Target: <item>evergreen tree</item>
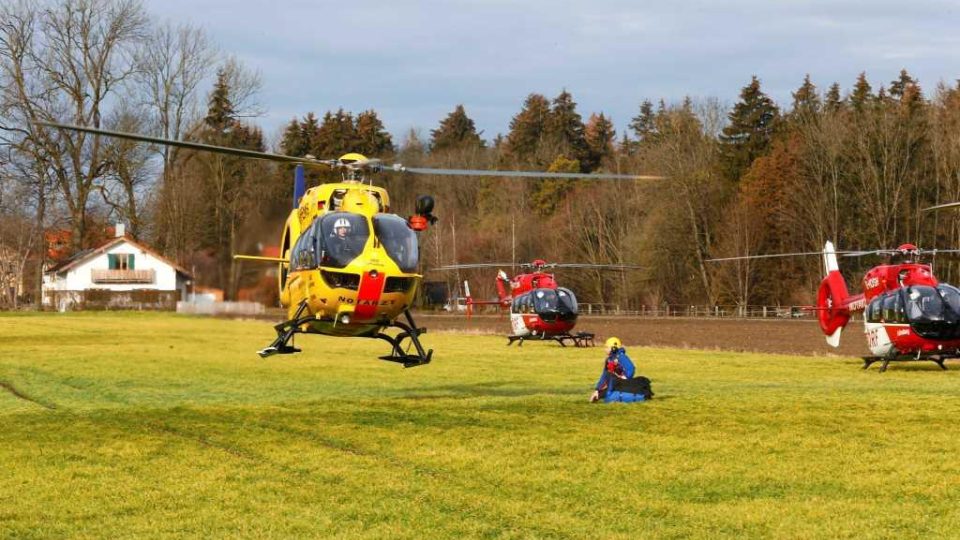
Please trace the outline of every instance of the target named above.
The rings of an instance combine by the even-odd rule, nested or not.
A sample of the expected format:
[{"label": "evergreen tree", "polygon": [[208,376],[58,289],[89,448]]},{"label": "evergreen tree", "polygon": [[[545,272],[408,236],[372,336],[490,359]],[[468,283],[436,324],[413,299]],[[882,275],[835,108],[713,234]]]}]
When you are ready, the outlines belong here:
[{"label": "evergreen tree", "polygon": [[724,128],[720,137],[720,151],[721,163],[724,174],[728,180],[736,181],[757,157],[764,155],[770,146],[779,118],[779,110],[772,100],[761,91],[759,80],[754,75],[750,83],[741,90],[740,100],[729,114],[730,123]]},{"label": "evergreen tree", "polygon": [[385,129],[383,124],[374,110],[371,109],[360,113],[356,119],[355,131],[357,142],[357,151],[369,156],[384,156],[393,152],[392,138]]},{"label": "evergreen tree", "polygon": [[583,167],[591,171],[596,169],[602,164],[604,159],[611,158],[614,154],[614,141],[616,137],[616,133],[612,122],[603,113],[597,114],[595,113],[591,115],[585,128],[585,139],[588,149],[588,163]]},{"label": "evergreen tree", "polygon": [[804,79],[803,83],[796,91],[792,93],[793,101],[792,111],[793,115],[803,118],[811,118],[820,112],[821,102],[815,86],[811,81],[808,73]]},{"label": "evergreen tree", "polygon": [[839,82],[834,82],[827,91],[825,98],[824,109],[830,111],[838,111],[842,106],[842,101]]},{"label": "evergreen tree", "polygon": [[537,154],[546,134],[546,126],[551,114],[549,101],[542,95],[533,93],[527,97],[520,112],[510,121],[510,131],[506,138],[506,150],[508,155],[515,160],[524,163],[535,163]]},{"label": "evergreen tree", "polygon": [[228,75],[224,68],[220,68],[217,73],[217,77],[208,102],[208,111],[206,116],[204,122],[208,129],[216,133],[224,133],[228,131],[231,126],[234,119],[235,111],[230,95],[230,91],[227,78]]},{"label": "evergreen tree", "polygon": [[308,155],[314,155],[315,150],[314,145],[319,132],[319,123],[314,113],[310,112],[301,122],[294,119],[287,125],[282,136],[280,146],[282,152],[287,155],[300,157]]},{"label": "evergreen tree", "polygon": [[317,138],[314,148],[317,157],[325,159],[335,158],[346,153],[356,151],[359,141],[352,115],[341,108],[336,113],[326,112],[317,134]]},{"label": "evergreen tree", "polygon": [[300,125],[295,117],[286,126],[281,137],[280,148],[282,153],[286,155],[299,156],[305,151],[306,145],[301,136]]},{"label": "evergreen tree", "polygon": [[[292,120],[285,129],[280,142],[280,149],[283,154],[298,157],[304,157],[309,155],[316,156],[316,146],[319,134],[319,122],[314,113],[309,112],[302,121]],[[312,182],[320,178],[321,170],[314,167],[308,167],[305,172],[307,179]],[[295,165],[285,165],[281,167],[282,171],[281,178],[285,181],[292,176]]]},{"label": "evergreen tree", "polygon": [[431,131],[431,152],[441,152],[454,149],[475,149],[484,147],[484,143],[475,129],[474,121],[468,117],[462,104],[456,106],[455,110],[442,120],[438,128]]},{"label": "evergreen tree", "polygon": [[854,111],[858,113],[862,112],[866,107],[875,97],[872,92],[872,88],[866,77],[865,72],[861,72],[858,77],[852,92],[848,98],[850,104]]},{"label": "evergreen tree", "polygon": [[649,140],[656,135],[655,115],[652,102],[648,100],[644,100],[641,104],[640,108],[640,112],[637,116],[633,117],[629,126],[634,132],[638,141],[642,143]]},{"label": "evergreen tree", "polygon": [[912,86],[916,86],[916,82],[908,73],[906,69],[902,69],[898,78],[890,83],[889,94],[891,96],[899,99],[903,97],[908,88]]},{"label": "evergreen tree", "polygon": [[[548,216],[554,213],[560,203],[573,188],[575,183],[560,179],[542,179],[531,182],[530,202],[533,209],[541,216]],[[581,164],[577,161],[560,155],[547,167],[547,172],[558,173],[576,173],[581,172]]]},{"label": "evergreen tree", "polygon": [[559,155],[563,155],[580,161],[582,168],[588,155],[588,150],[585,138],[585,128],[581,117],[576,110],[576,103],[569,92],[563,90],[553,101],[550,115],[546,126],[548,139],[555,145]]}]

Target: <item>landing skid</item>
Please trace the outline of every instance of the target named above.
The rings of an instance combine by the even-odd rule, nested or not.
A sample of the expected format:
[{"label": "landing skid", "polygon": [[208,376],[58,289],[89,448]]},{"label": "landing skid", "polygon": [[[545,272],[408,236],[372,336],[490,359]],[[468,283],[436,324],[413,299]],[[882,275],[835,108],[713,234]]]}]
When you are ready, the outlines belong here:
[{"label": "landing skid", "polygon": [[[400,328],[401,332],[394,336],[380,332],[374,336],[390,343],[392,347],[391,354],[379,357],[383,360],[400,363],[406,368],[414,367],[431,363],[433,349],[425,351],[419,339],[419,335],[426,332],[426,328],[417,328],[409,310],[405,310],[404,315],[409,323],[407,324],[395,320],[390,326]],[[409,354],[411,344],[415,350],[415,354]],[[404,347],[404,340],[410,341]]]},{"label": "landing skid", "polygon": [[307,306],[306,301],[302,301],[299,306],[293,318],[276,325],[274,327],[278,335],[276,339],[268,346],[257,352],[262,359],[277,354],[292,354],[297,352],[301,352],[301,349],[288,345],[288,343],[296,333],[300,332],[299,327],[303,324],[315,320],[315,317],[311,316],[301,317]]},{"label": "landing skid", "polygon": [[544,341],[551,340],[556,341],[562,346],[567,347],[566,341],[571,341],[577,347],[591,347],[595,346],[594,340],[595,334],[586,332],[579,332],[575,334],[566,333],[562,334],[531,336],[533,335],[513,335],[507,336],[508,340],[507,346],[512,345],[515,341],[518,342],[518,346],[522,347],[524,340],[529,340]]},{"label": "landing skid", "polygon": [[881,373],[885,372],[889,364],[892,362],[930,361],[935,363],[943,370],[947,370],[944,362],[953,356],[947,356],[935,355],[918,357],[910,355],[891,358],[887,357],[863,357],[864,362],[863,369],[865,370],[875,363],[881,363],[879,371]]},{"label": "landing skid", "polygon": [[[433,350],[425,350],[419,340],[419,335],[426,332],[426,328],[417,328],[410,313],[407,309],[404,314],[408,322],[395,321],[388,326],[398,328],[402,331],[394,337],[379,331],[374,337],[388,341],[392,347],[391,354],[379,358],[385,360],[400,363],[406,368],[413,367],[430,363]],[[292,319],[276,325],[277,337],[269,346],[257,352],[262,359],[277,354],[290,354],[302,351],[288,344],[296,333],[304,333],[299,329],[303,324],[316,320],[314,316],[301,316],[306,308],[306,302],[302,302]],[[414,347],[416,353],[409,353],[410,346]],[[410,343],[404,344],[408,339]]]}]

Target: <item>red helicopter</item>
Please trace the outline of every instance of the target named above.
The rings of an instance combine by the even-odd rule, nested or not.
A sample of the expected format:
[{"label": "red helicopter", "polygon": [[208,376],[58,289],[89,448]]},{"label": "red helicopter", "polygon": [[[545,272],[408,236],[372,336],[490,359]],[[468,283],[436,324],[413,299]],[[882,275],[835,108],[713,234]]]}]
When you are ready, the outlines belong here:
[{"label": "red helicopter", "polygon": [[[839,347],[841,334],[854,312],[864,312],[864,332],[872,355],[863,357],[865,370],[876,362],[883,362],[879,371],[884,372],[891,361],[918,360],[933,361],[943,369],[945,359],[960,358],[960,288],[937,281],[931,265],[916,260],[921,254],[956,253],[960,250],[921,250],[912,244],[903,244],[895,250],[851,251],[837,251],[831,242],[827,242],[822,253],[825,275],[818,289],[816,310],[819,324],[828,344],[834,347]],[[863,277],[861,294],[850,294],[837,262],[837,255],[849,257],[872,255],[889,255],[895,259],[889,264],[881,264],[869,270]],[[808,255],[814,253],[796,253],[719,259],[713,261]]]},{"label": "red helicopter", "polygon": [[[472,313],[474,305],[496,305],[509,309],[512,332],[508,337],[508,347],[516,341],[521,347],[524,340],[553,340],[565,347],[568,340],[578,347],[593,346],[594,333],[585,332],[571,333],[576,324],[578,313],[578,304],[575,294],[570,289],[559,286],[554,274],[543,271],[549,268],[569,268],[613,270],[635,269],[640,267],[628,265],[579,264],[549,263],[542,259],[537,259],[530,263],[521,264],[520,267],[529,271],[510,278],[503,270],[499,270],[496,279],[498,300],[492,301],[474,300],[469,291],[469,284],[465,281],[466,308],[468,318]],[[442,271],[495,267],[514,266],[510,263],[482,263],[444,266],[436,269]]]}]

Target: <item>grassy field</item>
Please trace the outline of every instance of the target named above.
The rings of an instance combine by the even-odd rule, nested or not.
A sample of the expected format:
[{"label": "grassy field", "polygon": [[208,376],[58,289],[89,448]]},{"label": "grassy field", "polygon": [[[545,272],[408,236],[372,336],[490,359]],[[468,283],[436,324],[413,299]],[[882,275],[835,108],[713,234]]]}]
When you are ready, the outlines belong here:
[{"label": "grassy field", "polygon": [[652,378],[657,398],[644,404],[589,405],[586,401],[601,366],[601,350],[564,349],[540,342],[507,349],[501,337],[427,333],[425,343],[436,350],[434,364],[409,370],[374,358],[386,352],[386,343],[360,339],[300,338],[304,354],[260,360],[254,353],[272,336],[268,323],[194,318],[154,314],[0,315],[0,537],[319,537],[404,538],[872,537],[950,537],[960,535],[960,429],[960,366],[944,373],[932,365],[893,366],[886,374],[861,370],[859,360],[630,348],[639,372]]}]

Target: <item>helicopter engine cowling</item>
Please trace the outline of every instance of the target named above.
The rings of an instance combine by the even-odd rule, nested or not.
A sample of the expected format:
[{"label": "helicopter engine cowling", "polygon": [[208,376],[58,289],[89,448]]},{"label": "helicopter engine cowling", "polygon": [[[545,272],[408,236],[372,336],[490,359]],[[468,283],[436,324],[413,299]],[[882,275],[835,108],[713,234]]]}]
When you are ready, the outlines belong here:
[{"label": "helicopter engine cowling", "polygon": [[827,343],[834,347],[838,347],[840,342],[840,335],[843,329],[849,321],[851,315],[850,310],[843,304],[849,295],[844,279],[839,271],[833,270],[828,273],[821,283],[817,295],[818,321],[821,329],[827,337]]}]

